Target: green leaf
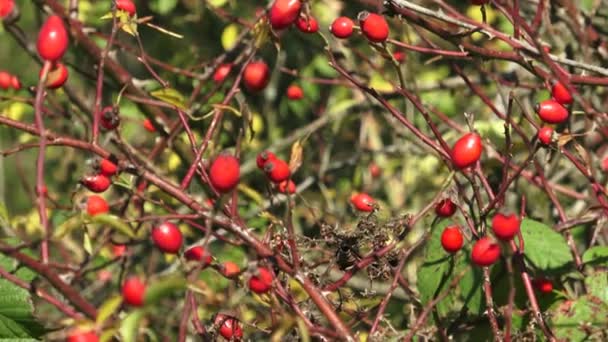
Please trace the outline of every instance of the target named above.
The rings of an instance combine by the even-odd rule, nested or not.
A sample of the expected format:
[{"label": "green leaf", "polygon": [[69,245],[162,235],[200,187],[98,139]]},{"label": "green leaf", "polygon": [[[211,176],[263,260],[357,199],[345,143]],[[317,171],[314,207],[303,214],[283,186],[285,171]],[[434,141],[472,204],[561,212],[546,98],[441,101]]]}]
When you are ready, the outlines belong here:
[{"label": "green leaf", "polygon": [[178,1],[176,0],[156,0],[150,2],[150,6],[151,10],[158,13],[162,15],[165,15],[171,12],[176,6]]},{"label": "green leaf", "polygon": [[124,342],[136,342],[139,328],[139,322],[143,317],[145,312],[141,309],[138,309],[131,312],[121,323],[119,330]]},{"label": "green leaf", "polygon": [[175,106],[180,109],[184,110],[186,109],[185,100],[184,96],[176,90],[172,88],[165,88],[157,90],[151,92],[150,95],[164,102]]},{"label": "green leaf", "polygon": [[521,230],[525,245],[524,249],[526,259],[534,265],[538,270],[542,270],[545,273],[560,273],[573,263],[573,259],[570,250],[563,236],[553,230],[548,226],[540,222],[529,219],[524,219],[521,226]]},{"label": "green leaf", "polygon": [[147,305],[156,303],[165,297],[182,290],[186,287],[186,280],[182,277],[166,277],[168,278],[160,279],[151,285],[146,289],[144,302]]},{"label": "green leaf", "polygon": [[564,301],[554,307],[552,311],[551,320],[551,327],[559,340],[576,341],[587,341],[590,334],[596,334],[604,330],[608,324],[608,305],[591,296],[588,296],[579,298],[575,301]]},{"label": "green leaf", "polygon": [[96,320],[97,325],[102,326],[104,322],[114,314],[119,309],[122,302],[122,296],[115,296],[108,299],[100,306]]},{"label": "green leaf", "polygon": [[589,249],[583,254],[582,258],[582,262],[586,264],[605,264],[608,260],[608,246],[596,246]]},{"label": "green leaf", "polygon": [[589,294],[598,298],[602,300],[606,304],[608,304],[608,271],[603,270],[597,271],[587,275],[585,278],[585,282],[586,288]]},{"label": "green leaf", "polygon": [[131,238],[136,238],[136,234],[129,225],[124,222],[118,217],[114,215],[106,214],[100,214],[90,217],[91,223],[104,224]]}]

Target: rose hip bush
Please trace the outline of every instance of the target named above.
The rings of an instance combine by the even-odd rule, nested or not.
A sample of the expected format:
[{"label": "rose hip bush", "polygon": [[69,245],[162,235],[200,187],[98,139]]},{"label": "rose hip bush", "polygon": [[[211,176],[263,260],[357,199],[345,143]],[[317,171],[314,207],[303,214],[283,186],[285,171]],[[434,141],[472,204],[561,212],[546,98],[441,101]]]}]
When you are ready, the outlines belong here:
[{"label": "rose hip bush", "polygon": [[0,0],[0,154],[0,340],[94,341],[279,340],[291,341],[496,340],[600,341],[608,339],[608,240],[607,143],[608,34],[606,9],[600,1],[304,0],[242,1],[174,1]]}]

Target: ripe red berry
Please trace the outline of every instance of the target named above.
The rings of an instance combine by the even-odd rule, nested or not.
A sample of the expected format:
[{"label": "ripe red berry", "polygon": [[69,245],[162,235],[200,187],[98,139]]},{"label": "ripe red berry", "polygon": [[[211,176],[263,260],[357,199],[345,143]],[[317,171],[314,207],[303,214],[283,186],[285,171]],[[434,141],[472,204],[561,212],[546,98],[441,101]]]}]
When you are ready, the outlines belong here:
[{"label": "ripe red berry", "polygon": [[208,265],[212,262],[212,256],[201,246],[194,246],[185,251],[184,256],[187,260],[192,261],[200,261],[204,267]]},{"label": "ripe red berry", "polygon": [[296,25],[299,30],[304,33],[315,33],[318,31],[319,27],[317,20],[313,17],[311,16],[307,16],[309,17],[299,17],[296,22]]},{"label": "ripe red berry", "polygon": [[276,155],[273,153],[269,151],[262,151],[256,158],[256,163],[258,168],[263,169],[266,162],[276,159]]},{"label": "ripe red berry", "polygon": [[152,239],[155,245],[162,251],[166,253],[174,254],[178,253],[183,241],[182,234],[178,227],[174,224],[169,222],[164,222],[152,229]]},{"label": "ripe red berry", "polygon": [[452,200],[448,198],[445,198],[438,202],[435,207],[435,211],[437,216],[442,217],[450,217],[454,214],[456,210],[456,206]]},{"label": "ripe red berry", "polygon": [[150,119],[145,119],[143,122],[143,127],[149,132],[156,132],[156,127],[155,127]]},{"label": "ripe red berry", "polygon": [[263,267],[259,267],[256,275],[252,275],[248,282],[248,286],[251,291],[260,294],[268,292],[272,286],[273,277],[272,272],[268,269]]},{"label": "ripe red berry", "polygon": [[300,0],[275,0],[269,12],[269,21],[273,29],[279,30],[286,28],[295,22],[299,15],[301,8],[302,4]]},{"label": "ripe red berry", "polygon": [[5,90],[9,89],[10,86],[11,88],[11,81],[12,75],[9,73],[4,71],[0,71],[0,88]]},{"label": "ripe red berry", "polygon": [[463,235],[458,226],[454,225],[455,226],[450,226],[445,228],[441,236],[441,242],[442,246],[446,252],[451,253],[455,253],[459,251],[462,247],[464,242]]},{"label": "ripe red berry", "polygon": [[552,282],[548,279],[543,277],[539,278],[538,278],[533,281],[533,285],[535,286],[538,291],[544,294],[548,294],[552,292],[553,290],[553,286]]},{"label": "ripe red berry", "polygon": [[109,106],[103,108],[100,115],[100,122],[101,126],[107,130],[112,130],[118,127],[120,120],[117,107]]},{"label": "ripe red berry", "polygon": [[303,98],[304,94],[302,88],[297,85],[290,85],[287,89],[286,93],[288,98],[291,100],[299,100]]},{"label": "ripe red berry", "polygon": [[114,244],[113,243],[111,247],[113,255],[116,257],[120,257],[124,255],[126,253],[127,247],[126,245],[118,244],[119,245]]},{"label": "ripe red berry", "polygon": [[0,0],[0,20],[1,20],[9,16],[13,11],[15,7],[15,5],[14,0]]},{"label": "ripe red berry", "polygon": [[146,286],[138,277],[133,276],[126,279],[123,285],[122,290],[122,294],[123,300],[126,304],[137,307],[143,306],[144,302]]},{"label": "ripe red berry", "polygon": [[279,192],[286,194],[292,194],[296,192],[296,187],[295,183],[291,180],[287,180],[280,183],[279,182],[278,188]]},{"label": "ripe red berry", "polygon": [[[47,74],[47,78],[45,84],[47,88],[51,89],[55,89],[59,88],[63,86],[67,80],[69,75],[68,69],[66,67],[63,63],[58,62],[53,64],[53,66]],[[41,69],[39,73],[39,78],[42,78],[43,74],[43,69]]]},{"label": "ripe red berry", "polygon": [[261,61],[256,61],[248,64],[245,68],[243,74],[243,81],[247,89],[252,92],[257,92],[263,90],[267,86],[270,79],[270,71],[268,66],[265,62]]},{"label": "ripe red berry", "polygon": [[563,105],[568,105],[572,103],[573,102],[573,98],[569,91],[568,90],[563,84],[559,82],[555,82],[552,88],[552,96],[554,100]]},{"label": "ripe red berry", "polygon": [[518,233],[520,229],[521,222],[519,218],[515,214],[505,215],[498,213],[493,217],[492,222],[492,229],[496,237],[502,240],[507,241],[511,240]]},{"label": "ripe red berry", "polygon": [[238,276],[240,273],[240,267],[235,263],[231,261],[225,261],[220,267],[220,272],[224,277],[228,278],[232,278]]},{"label": "ripe red berry", "polygon": [[113,176],[114,175],[118,172],[118,167],[114,162],[109,159],[101,159],[99,162],[98,168],[101,174],[105,175],[109,177]]},{"label": "ripe red berry", "polygon": [[209,178],[212,186],[220,193],[226,193],[230,191],[239,183],[240,177],[240,167],[238,159],[232,155],[224,154],[220,154],[212,163],[209,172]]},{"label": "ripe red berry", "polygon": [[554,131],[553,128],[548,126],[544,126],[539,129],[537,134],[540,142],[545,145],[549,145],[552,143],[553,139],[553,135]]},{"label": "ripe red berry", "polygon": [[350,201],[351,203],[357,210],[365,212],[372,212],[375,208],[375,202],[373,198],[369,195],[365,193],[356,193],[351,196]]},{"label": "ripe red berry", "polygon": [[475,133],[467,133],[458,140],[453,146],[451,156],[453,165],[457,168],[462,169],[473,165],[480,159],[482,151],[482,144],[481,139],[479,135]]},{"label": "ripe red berry", "polygon": [[136,13],[136,7],[134,3],[130,0],[116,0],[116,9],[121,10],[127,12],[130,16],[134,16]]},{"label": "ripe red berry", "polygon": [[242,338],[243,334],[242,329],[240,326],[239,322],[236,318],[221,314],[217,314],[215,320],[215,325],[219,327],[217,332],[226,339],[231,341],[234,340],[238,340]]},{"label": "ripe red berry", "polygon": [[386,41],[389,35],[389,27],[387,22],[384,16],[379,15],[375,13],[364,11],[359,16],[359,20],[362,32],[367,38],[369,40],[377,43]]},{"label": "ripe red berry", "polygon": [[406,57],[405,53],[404,53],[401,51],[396,51],[393,53],[393,57],[398,63],[402,63],[405,61]]},{"label": "ripe red berry", "polygon": [[223,82],[230,73],[232,68],[232,64],[228,63],[226,63],[218,66],[213,75],[213,79],[215,83],[219,84]]},{"label": "ripe red berry", "polygon": [[335,19],[330,28],[331,33],[337,38],[344,39],[352,36],[354,23],[350,18],[346,17],[339,17]]},{"label": "ripe red berry", "polygon": [[370,175],[374,178],[376,178],[380,177],[382,173],[382,169],[376,164],[375,163],[371,163],[368,168],[369,168]]},{"label": "ripe red berry", "polygon": [[99,337],[97,335],[94,331],[85,331],[80,329],[76,329],[76,330],[71,332],[69,336],[67,338],[66,342],[97,342],[99,341]]},{"label": "ripe red berry", "polygon": [[38,35],[37,46],[38,53],[44,60],[53,61],[57,61],[63,56],[67,49],[68,45],[68,35],[62,19],[56,15],[51,15],[45,22],[41,28]]},{"label": "ripe red berry", "polygon": [[111,184],[111,180],[107,176],[100,174],[94,175],[88,175],[83,178],[81,182],[87,189],[93,192],[101,193],[107,190]]},{"label": "ripe red berry", "polygon": [[16,90],[20,90],[21,88],[21,83],[16,75],[12,75],[10,80],[10,84],[12,88]]},{"label": "ripe red berry", "polygon": [[479,266],[488,266],[494,263],[499,259],[501,252],[500,245],[488,237],[483,237],[474,244],[471,253],[471,259],[473,263]]},{"label": "ripe red berry", "polygon": [[103,197],[96,195],[92,195],[88,197],[86,207],[87,212],[90,216],[94,216],[100,214],[104,214],[108,212],[109,210],[109,206],[105,199]]},{"label": "ripe red berry", "polygon": [[557,124],[565,122],[568,118],[569,114],[568,110],[558,102],[552,99],[550,99],[542,102],[536,106],[536,111],[542,121],[552,124]]},{"label": "ripe red berry", "polygon": [[291,173],[288,163],[278,158],[274,158],[276,159],[267,161],[264,165],[264,170],[268,178],[273,182],[278,184],[286,180],[290,177]]}]

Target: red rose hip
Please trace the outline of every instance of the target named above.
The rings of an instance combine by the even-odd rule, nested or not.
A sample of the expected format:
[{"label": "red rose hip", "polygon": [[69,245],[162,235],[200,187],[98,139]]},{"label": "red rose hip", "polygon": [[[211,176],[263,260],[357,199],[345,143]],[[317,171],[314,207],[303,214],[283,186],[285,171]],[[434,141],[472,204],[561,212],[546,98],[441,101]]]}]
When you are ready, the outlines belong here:
[{"label": "red rose hip", "polygon": [[90,216],[94,216],[100,214],[104,214],[108,212],[109,210],[109,206],[105,199],[103,197],[96,195],[92,195],[88,197],[86,207],[87,212]]},{"label": "red rose hip", "polygon": [[444,250],[449,253],[456,253],[462,248],[464,241],[462,233],[459,227],[454,225],[455,226],[449,226],[445,228],[441,236],[441,243]]},{"label": "red rose hip", "polygon": [[68,337],[67,336],[66,342],[97,342],[99,341],[99,337],[97,335],[94,331],[88,331],[77,329],[73,331],[72,331]]},{"label": "red rose hip", "polygon": [[10,88],[11,86],[11,81],[12,75],[9,73],[4,71],[0,71],[0,88],[6,90]]},{"label": "red rose hip", "polygon": [[451,156],[453,165],[458,169],[462,169],[474,165],[480,159],[482,151],[482,144],[481,139],[479,135],[475,133],[467,133],[458,140],[453,146]]},{"label": "red rose hip", "polygon": [[353,32],[353,28],[354,24],[350,18],[346,17],[340,17],[335,19],[330,28],[331,33],[336,37],[341,39],[345,39],[351,36]]},{"label": "red rose hip", "polygon": [[359,16],[359,20],[361,28],[362,33],[366,36],[368,40],[378,43],[386,41],[389,35],[389,27],[386,19],[382,16],[375,13],[363,12]]},{"label": "red rose hip", "polygon": [[543,277],[539,278],[538,278],[533,281],[533,284],[538,291],[544,294],[548,294],[552,292],[553,290],[553,286],[552,282],[548,279]]},{"label": "red rose hip", "polygon": [[14,0],[0,0],[0,20],[1,20],[7,17],[13,12],[15,7],[15,3]]},{"label": "red rose hip", "polygon": [[240,267],[235,263],[231,261],[226,261],[221,265],[219,270],[222,275],[227,278],[232,278],[238,276],[240,273]]},{"label": "red rose hip", "polygon": [[306,17],[299,17],[296,22],[296,26],[301,32],[306,33],[314,33],[318,32],[319,26],[317,21],[314,17],[310,16]]},{"label": "red rose hip", "polygon": [[211,164],[209,171],[209,178],[212,186],[220,193],[226,193],[232,190],[239,183],[240,177],[240,167],[238,159],[236,157],[226,154],[220,154]]},{"label": "red rose hip", "polygon": [[263,169],[266,162],[276,159],[276,155],[273,153],[269,151],[264,151],[260,153],[259,153],[257,157],[256,158],[256,163],[258,168]]},{"label": "red rose hip", "polygon": [[296,191],[296,187],[295,183],[291,180],[287,180],[280,183],[279,182],[278,188],[279,192],[286,194],[294,194]]},{"label": "red rose hip", "polygon": [[112,130],[117,128],[120,122],[119,112],[117,107],[109,106],[103,108],[100,114],[100,123],[103,128],[107,130]]},{"label": "red rose hip", "polygon": [[511,240],[520,230],[521,221],[519,219],[515,214],[505,215],[498,213],[493,217],[492,222],[492,229],[496,237],[502,240],[507,241]]},{"label": "red rose hip", "polygon": [[239,340],[243,335],[242,329],[240,326],[239,322],[236,318],[221,314],[218,314],[215,319],[215,324],[218,328],[218,331],[221,336],[230,341],[235,340]]},{"label": "red rose hip", "polygon": [[569,113],[567,109],[559,103],[553,99],[549,99],[542,102],[536,106],[536,111],[542,121],[551,124],[559,124],[564,122],[569,118]]},{"label": "red rose hip", "polygon": [[264,170],[268,178],[274,183],[280,183],[286,180],[290,177],[291,173],[289,166],[285,161],[281,159],[275,158],[274,160],[270,160],[264,164]]},{"label": "red rose hip", "polygon": [[365,193],[356,193],[351,196],[350,201],[351,203],[357,210],[365,212],[372,212],[375,208],[375,202],[373,198],[369,195]]},{"label": "red rose hip", "polygon": [[45,22],[38,33],[37,48],[38,52],[42,59],[50,61],[55,61],[61,59],[68,47],[68,35],[62,19],[56,15],[51,15]]},{"label": "red rose hip", "polygon": [[130,277],[125,280],[122,289],[122,294],[123,300],[127,305],[138,307],[143,306],[144,302],[146,286],[138,277]]},{"label": "red rose hip", "polygon": [[232,68],[232,64],[228,63],[226,63],[218,66],[213,75],[213,79],[215,83],[219,84],[223,82],[230,73]]},{"label": "red rose hip", "polygon": [[553,128],[546,126],[539,128],[537,135],[540,142],[545,145],[550,145],[553,141],[553,135],[554,131]]},{"label": "red rose hip", "polygon": [[136,13],[136,7],[132,0],[116,0],[116,9],[121,10],[127,12],[130,16],[134,16]]},{"label": "red rose hip", "polygon": [[297,85],[290,85],[287,89],[286,93],[288,98],[291,100],[299,100],[303,98],[304,94],[302,88]]},{"label": "red rose hip", "polygon": [[253,292],[260,294],[268,292],[272,286],[273,276],[270,270],[261,266],[257,271],[257,274],[252,276],[249,280],[248,285],[249,289]]},{"label": "red rose hip", "polygon": [[483,237],[474,243],[471,253],[471,259],[474,264],[482,267],[489,266],[496,262],[499,258],[501,253],[500,245],[488,237]]},{"label": "red rose hip", "polygon": [[572,104],[573,100],[572,96],[566,87],[560,82],[555,82],[552,88],[552,96],[555,101],[563,105],[567,105]]},{"label": "red rose hip", "polygon": [[243,73],[243,81],[247,89],[252,92],[257,92],[263,90],[267,86],[270,79],[270,71],[268,66],[265,62],[261,61],[252,62],[247,65]]},{"label": "red rose hip", "polygon": [[89,190],[96,193],[101,193],[105,191],[109,188],[111,184],[111,180],[107,176],[100,174],[90,175],[86,176],[81,180],[81,184],[82,184]]},{"label": "red rose hip", "polygon": [[[51,69],[47,74],[47,76],[45,84],[47,88],[52,89],[57,89],[63,86],[66,82],[69,76],[68,68],[62,63],[58,63],[54,63]],[[42,78],[43,74],[43,69],[41,69],[39,73],[39,78]]]},{"label": "red rose hip", "polygon": [[435,211],[437,216],[442,217],[450,217],[454,214],[456,210],[456,206],[452,200],[448,198],[445,198],[438,202],[435,207]]},{"label": "red rose hip", "polygon": [[174,224],[169,222],[164,222],[152,229],[152,239],[155,245],[162,251],[166,253],[175,254],[178,252],[181,247],[183,239],[182,234],[178,227]]},{"label": "red rose hip", "polygon": [[268,18],[272,28],[278,30],[286,28],[295,22],[299,15],[302,5],[301,0],[275,0],[275,1],[270,9]]},{"label": "red rose hip", "polygon": [[203,265],[204,266],[211,264],[212,260],[212,256],[201,246],[194,246],[185,251],[184,256],[187,260],[192,261],[200,261]]}]

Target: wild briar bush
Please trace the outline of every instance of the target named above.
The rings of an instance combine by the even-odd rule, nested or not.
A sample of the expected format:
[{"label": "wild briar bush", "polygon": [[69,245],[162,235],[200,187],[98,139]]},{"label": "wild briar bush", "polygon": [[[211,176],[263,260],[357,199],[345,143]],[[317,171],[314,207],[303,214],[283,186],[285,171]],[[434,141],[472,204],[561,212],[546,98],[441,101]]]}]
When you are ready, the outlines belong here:
[{"label": "wild briar bush", "polygon": [[0,340],[134,341],[239,340],[263,341],[520,340],[599,341],[608,339],[608,251],[606,171],[608,57],[607,8],[602,1],[417,0],[131,1],[44,0],[30,1],[0,0],[1,33],[0,64],[1,224],[0,261]]}]

